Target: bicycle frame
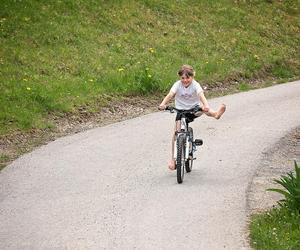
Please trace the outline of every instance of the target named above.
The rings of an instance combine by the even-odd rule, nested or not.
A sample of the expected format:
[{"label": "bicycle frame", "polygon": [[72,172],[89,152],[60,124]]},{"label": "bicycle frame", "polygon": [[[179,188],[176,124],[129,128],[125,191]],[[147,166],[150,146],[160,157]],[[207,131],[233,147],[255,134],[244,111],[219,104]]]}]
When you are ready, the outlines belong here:
[{"label": "bicycle frame", "polygon": [[192,157],[195,150],[193,146],[202,145],[202,143],[197,145],[197,138],[194,142],[193,133],[193,128],[189,127],[190,117],[186,114],[194,114],[199,111],[203,111],[199,106],[188,110],[180,110],[173,107],[166,107],[166,110],[169,110],[172,114],[175,111],[180,114],[180,124],[176,124],[176,131],[175,133],[176,139],[173,146],[174,150],[174,156],[177,172],[177,181],[179,184],[183,182],[184,174],[185,170],[190,173],[192,169],[193,160],[196,159]]}]

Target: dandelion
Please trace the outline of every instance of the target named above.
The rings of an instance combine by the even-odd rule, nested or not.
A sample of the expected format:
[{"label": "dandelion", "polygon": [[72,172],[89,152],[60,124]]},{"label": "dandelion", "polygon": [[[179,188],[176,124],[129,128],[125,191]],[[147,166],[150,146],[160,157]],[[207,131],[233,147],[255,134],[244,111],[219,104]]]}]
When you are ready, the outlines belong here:
[{"label": "dandelion", "polygon": [[118,71],[120,72],[124,71],[124,68],[119,68]]},{"label": "dandelion", "polygon": [[29,91],[32,89],[29,87],[25,88]]},{"label": "dandelion", "polygon": [[153,48],[149,48],[149,52],[152,53],[154,53],[154,49]]}]

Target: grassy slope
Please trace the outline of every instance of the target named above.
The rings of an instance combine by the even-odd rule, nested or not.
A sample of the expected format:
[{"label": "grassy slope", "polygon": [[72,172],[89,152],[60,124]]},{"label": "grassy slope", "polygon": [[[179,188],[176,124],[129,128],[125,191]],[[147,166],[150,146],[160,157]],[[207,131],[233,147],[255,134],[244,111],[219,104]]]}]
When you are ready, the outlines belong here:
[{"label": "grassy slope", "polygon": [[277,78],[299,78],[299,23],[298,1],[190,1],[172,1],[152,0],[130,1],[83,1],[79,0],[51,1],[42,1],[2,0],[0,11],[0,67],[0,135],[8,134],[17,129],[26,130],[32,128],[51,127],[51,122],[47,121],[48,113],[57,114],[76,110],[81,105],[87,106],[90,111],[94,111],[106,102],[107,94],[143,94],[159,91],[166,91],[175,80],[178,67],[185,63],[193,65],[197,71],[197,79],[209,85],[217,81],[263,78],[267,75]]}]

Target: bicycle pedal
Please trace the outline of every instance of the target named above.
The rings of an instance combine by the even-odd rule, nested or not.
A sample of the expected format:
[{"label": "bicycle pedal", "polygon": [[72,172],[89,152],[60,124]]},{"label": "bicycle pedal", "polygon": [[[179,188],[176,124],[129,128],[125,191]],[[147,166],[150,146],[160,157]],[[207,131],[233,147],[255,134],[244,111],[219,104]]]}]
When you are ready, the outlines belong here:
[{"label": "bicycle pedal", "polygon": [[201,139],[195,139],[194,143],[195,143],[196,146],[200,146],[203,145],[203,140]]}]

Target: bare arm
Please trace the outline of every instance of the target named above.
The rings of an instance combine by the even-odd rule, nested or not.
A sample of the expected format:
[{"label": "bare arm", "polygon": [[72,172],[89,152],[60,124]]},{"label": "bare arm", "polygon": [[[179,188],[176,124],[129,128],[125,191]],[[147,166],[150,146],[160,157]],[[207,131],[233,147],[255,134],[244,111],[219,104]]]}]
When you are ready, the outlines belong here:
[{"label": "bare arm", "polygon": [[208,112],[209,110],[209,105],[207,100],[204,94],[204,92],[200,92],[199,95],[200,100],[203,105],[203,110],[204,112]]},{"label": "bare arm", "polygon": [[161,110],[164,110],[166,108],[166,104],[170,102],[175,95],[175,93],[174,93],[171,91],[170,91],[163,100],[159,106],[160,111]]}]

